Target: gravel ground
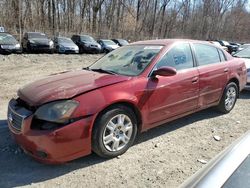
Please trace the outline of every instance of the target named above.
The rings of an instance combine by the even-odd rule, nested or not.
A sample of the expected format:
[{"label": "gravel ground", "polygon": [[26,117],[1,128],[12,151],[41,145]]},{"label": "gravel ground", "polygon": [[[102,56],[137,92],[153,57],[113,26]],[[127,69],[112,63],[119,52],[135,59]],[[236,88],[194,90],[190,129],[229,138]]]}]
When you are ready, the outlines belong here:
[{"label": "gravel ground", "polygon": [[[232,112],[226,115],[222,115],[216,112],[212,109],[205,110],[150,130],[140,135],[139,136],[134,146],[129,149],[123,156],[109,160],[104,160],[93,154],[62,165],[46,165],[38,163],[22,152],[19,148],[12,140],[7,129],[3,125],[6,120],[6,112],[8,100],[15,95],[17,89],[25,84],[54,73],[66,70],[72,70],[79,69],[90,64],[102,55],[62,55],[33,54],[29,55],[20,55],[0,56],[0,155],[0,188],[21,186],[38,187],[127,187],[175,187],[179,185],[187,178],[198,170],[204,165],[198,160],[203,160],[208,161],[215,156],[248,130],[250,129],[250,92],[245,91],[241,93],[241,96]],[[222,140],[216,141],[213,136],[219,136]]]}]

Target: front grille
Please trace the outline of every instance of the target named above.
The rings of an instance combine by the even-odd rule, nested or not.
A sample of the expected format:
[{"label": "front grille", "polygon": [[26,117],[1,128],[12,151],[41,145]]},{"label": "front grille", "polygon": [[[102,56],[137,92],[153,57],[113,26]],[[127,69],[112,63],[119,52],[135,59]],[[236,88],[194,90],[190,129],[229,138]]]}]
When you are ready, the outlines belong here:
[{"label": "front grille", "polygon": [[20,132],[22,128],[23,124],[23,122],[25,119],[26,118],[32,114],[32,112],[21,106],[18,106],[18,104],[16,100],[12,99],[9,103],[8,110],[8,119],[7,119],[10,125],[16,132]]}]

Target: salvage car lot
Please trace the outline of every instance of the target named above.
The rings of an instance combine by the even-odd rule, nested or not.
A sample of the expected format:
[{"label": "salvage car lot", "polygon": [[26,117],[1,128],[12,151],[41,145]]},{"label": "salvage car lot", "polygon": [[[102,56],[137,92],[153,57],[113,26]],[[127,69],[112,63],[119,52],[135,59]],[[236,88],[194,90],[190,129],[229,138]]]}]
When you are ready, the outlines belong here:
[{"label": "salvage car lot", "polygon": [[[250,102],[250,92],[243,92],[235,107],[231,113],[226,115],[221,115],[209,109],[178,120],[166,125],[154,129],[140,135],[135,145],[126,153],[120,157],[110,160],[105,160],[98,157],[94,154],[74,161],[64,165],[56,166],[43,165],[34,161],[29,157],[23,154],[12,141],[6,129],[0,129],[0,164],[1,170],[0,183],[0,187],[4,187],[23,186],[32,184],[33,186],[38,185],[42,187],[53,186],[90,186],[96,185],[97,187],[114,185],[124,187],[167,186],[176,186],[180,184],[188,177],[204,165],[196,160],[203,160],[208,161],[250,128],[249,106]],[[8,100],[15,95],[17,89],[25,84],[54,73],[66,70],[72,70],[79,69],[90,64],[103,55],[62,55],[34,54],[26,55],[20,55],[0,56],[0,68],[0,120],[5,120]],[[212,137],[216,135],[220,136],[221,140],[217,141]]]}]

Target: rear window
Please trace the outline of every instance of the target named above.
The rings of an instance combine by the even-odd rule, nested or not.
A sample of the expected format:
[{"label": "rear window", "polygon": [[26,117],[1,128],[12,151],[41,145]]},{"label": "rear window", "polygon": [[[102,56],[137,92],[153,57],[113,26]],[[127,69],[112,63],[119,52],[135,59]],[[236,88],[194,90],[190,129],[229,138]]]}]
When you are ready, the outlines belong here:
[{"label": "rear window", "polygon": [[212,64],[214,64],[220,62],[220,57],[217,48],[209,45],[203,44],[193,44],[195,51],[196,56],[199,66],[207,65]]}]

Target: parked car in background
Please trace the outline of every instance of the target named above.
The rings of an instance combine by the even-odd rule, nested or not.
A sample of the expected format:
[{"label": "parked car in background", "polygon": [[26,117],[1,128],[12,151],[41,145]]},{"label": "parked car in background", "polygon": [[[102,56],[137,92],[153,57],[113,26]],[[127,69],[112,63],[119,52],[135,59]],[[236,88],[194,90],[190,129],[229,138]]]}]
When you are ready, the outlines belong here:
[{"label": "parked car in background", "polygon": [[102,49],[102,52],[107,53],[108,53],[120,47],[119,46],[119,45],[114,42],[114,41],[106,39],[101,39],[97,41],[99,42],[98,43],[101,45]]},{"label": "parked car in background", "polygon": [[72,40],[79,48],[79,53],[99,53],[101,52],[101,48],[100,44],[97,43],[94,38],[88,35],[73,35],[71,39],[72,39]]},{"label": "parked car in background", "polygon": [[208,41],[211,43],[219,47],[228,52],[228,48],[226,46],[222,46],[218,41]]},{"label": "parked car in background", "polygon": [[228,188],[244,188],[249,187],[250,183],[250,146],[249,148],[250,142],[250,131],[236,141],[230,146],[219,154],[200,170],[184,182],[179,188],[221,188],[219,187]]},{"label": "parked car in background", "polygon": [[46,34],[39,32],[29,32],[25,33],[23,38],[22,41],[22,47],[25,52],[46,52],[53,53],[54,49],[54,44],[52,40],[48,38]]},{"label": "parked car in background", "polygon": [[220,48],[203,41],[166,39],[162,40],[140,41],[117,49],[106,55],[90,66],[82,70],[57,74],[29,84],[19,89],[17,98],[13,99],[9,102],[7,119],[9,128],[13,137],[23,149],[37,160],[48,163],[60,163],[75,159],[89,154],[93,151],[102,157],[109,158],[118,156],[126,152],[133,143],[138,132],[144,131],[203,109],[215,106],[221,113],[228,113],[233,109],[240,92],[246,84],[246,68],[243,60],[235,58]]},{"label": "parked car in background", "polygon": [[234,52],[238,51],[239,46],[237,45],[233,45],[226,41],[222,40],[216,40],[223,46],[224,46],[228,48],[228,52],[231,54]]},{"label": "parked car in background", "polygon": [[247,70],[247,83],[245,87],[245,89],[250,90],[250,47],[246,48],[233,54],[234,57],[241,58],[244,60]]},{"label": "parked car in background", "polygon": [[238,49],[238,51],[240,51],[246,48],[249,48],[250,46],[250,44],[242,44],[244,45],[240,45]]},{"label": "parked car in background", "polygon": [[55,49],[57,53],[79,53],[79,48],[70,38],[62,37],[55,37],[54,39],[54,43]]},{"label": "parked car in background", "polygon": [[1,33],[0,31],[0,54],[6,54],[17,53],[21,53],[22,51],[21,47],[17,40],[11,35],[7,33]]},{"label": "parked car in background", "polygon": [[110,39],[113,41],[118,45],[120,46],[124,46],[129,44],[128,41],[127,41],[123,39]]}]

